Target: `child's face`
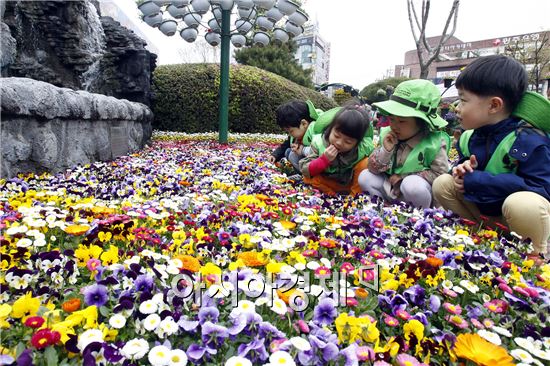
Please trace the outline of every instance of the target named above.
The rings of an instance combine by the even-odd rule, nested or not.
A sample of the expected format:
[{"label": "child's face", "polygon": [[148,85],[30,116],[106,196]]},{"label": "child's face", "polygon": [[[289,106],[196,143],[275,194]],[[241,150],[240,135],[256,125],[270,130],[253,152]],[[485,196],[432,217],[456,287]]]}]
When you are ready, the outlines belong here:
[{"label": "child's face", "polygon": [[416,135],[420,130],[420,128],[417,123],[415,117],[410,117],[390,116],[390,127],[392,131],[397,136],[398,140],[406,140]]},{"label": "child's face", "polygon": [[329,143],[337,149],[339,153],[346,153],[350,151],[358,144],[358,139],[350,137],[342,133],[335,128],[332,128],[328,138]]},{"label": "child's face", "polygon": [[283,128],[286,133],[287,133],[295,139],[299,141],[301,141],[309,125],[308,121],[304,119],[302,119],[300,123],[299,127],[287,127]]},{"label": "child's face", "polygon": [[463,129],[467,130],[471,129],[475,129],[483,126],[489,124],[490,118],[489,112],[491,108],[491,97],[483,97],[463,89],[458,89],[460,101],[456,109],[456,113],[458,121]]}]

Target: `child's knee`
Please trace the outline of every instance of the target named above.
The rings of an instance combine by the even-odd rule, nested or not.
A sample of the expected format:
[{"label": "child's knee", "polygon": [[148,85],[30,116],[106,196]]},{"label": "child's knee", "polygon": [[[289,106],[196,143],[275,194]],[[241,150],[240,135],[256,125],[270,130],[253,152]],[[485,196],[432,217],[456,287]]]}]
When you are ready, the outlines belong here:
[{"label": "child's knee", "polygon": [[436,178],[432,184],[432,191],[435,198],[439,200],[441,197],[446,196],[446,193],[454,192],[455,190],[454,181],[453,177],[449,174],[443,174]]},{"label": "child's knee", "polygon": [[522,192],[517,192],[510,195],[506,198],[503,204],[502,209],[503,216],[507,219],[518,216],[519,217],[539,217],[548,219],[550,216],[550,203],[542,196],[534,192],[520,191]]}]

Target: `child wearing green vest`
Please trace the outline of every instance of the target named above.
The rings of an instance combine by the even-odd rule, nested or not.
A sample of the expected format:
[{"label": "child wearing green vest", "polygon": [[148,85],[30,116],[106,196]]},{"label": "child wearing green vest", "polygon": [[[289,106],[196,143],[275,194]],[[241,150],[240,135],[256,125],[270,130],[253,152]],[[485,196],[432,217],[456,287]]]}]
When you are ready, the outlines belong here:
[{"label": "child wearing green vest", "polygon": [[269,158],[269,162],[274,163],[285,157],[299,173],[299,160],[307,154],[311,140],[314,134],[321,133],[329,124],[339,108],[334,108],[326,112],[315,108],[312,102],[308,100],[307,101],[293,100],[278,107],[276,111],[276,122],[289,136],[272,154]]},{"label": "child wearing green vest", "polygon": [[550,130],[550,101],[537,93],[526,92],[528,77],[523,65],[503,54],[477,58],[460,73],[455,84],[459,92],[460,102],[456,110],[458,119],[465,132],[461,135],[458,145],[460,161],[450,174],[441,175],[433,184],[434,196],[442,206],[467,219],[479,221],[481,214],[490,217],[491,221],[505,222],[511,230],[525,238],[531,239],[533,250],[526,256],[539,264],[544,260],[540,256],[547,252],[547,241],[550,235],[550,140],[547,134]]},{"label": "child wearing green vest", "polygon": [[304,176],[304,182],[325,193],[332,195],[337,193],[356,194],[362,192],[357,180],[360,170],[366,169],[368,161],[367,157],[373,149],[372,139],[373,133],[368,114],[360,105],[348,105],[341,108],[334,116],[331,122],[323,133],[314,135],[311,141],[311,149],[308,155],[299,161],[301,171]]},{"label": "child wearing green vest", "polygon": [[401,200],[410,203],[416,207],[429,207],[432,203],[432,195],[431,184],[439,175],[446,173],[449,169],[447,153],[450,146],[450,138],[445,132],[439,130],[447,125],[447,122],[438,115],[437,110],[441,98],[437,87],[431,82],[427,80],[409,80],[399,84],[388,101],[373,104],[384,114],[389,115],[391,125],[380,130],[380,145],[369,158],[369,169],[362,172],[359,178],[359,183],[364,191],[388,201]]}]

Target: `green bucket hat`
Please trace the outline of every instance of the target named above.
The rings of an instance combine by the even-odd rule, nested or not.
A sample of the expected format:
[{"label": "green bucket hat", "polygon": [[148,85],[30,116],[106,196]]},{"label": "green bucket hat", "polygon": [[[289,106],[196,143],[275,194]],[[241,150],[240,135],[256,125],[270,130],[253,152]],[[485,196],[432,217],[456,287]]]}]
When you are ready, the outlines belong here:
[{"label": "green bucket hat", "polygon": [[534,126],[546,132],[550,132],[550,100],[539,94],[534,92],[528,91],[523,96],[518,105],[512,114],[513,115],[519,117]]},{"label": "green bucket hat", "polygon": [[438,115],[437,111],[441,98],[439,90],[431,81],[422,79],[415,79],[402,82],[396,88],[389,100],[372,104],[380,109],[383,114],[393,115],[403,117],[416,117],[425,121],[431,130],[436,130],[446,126],[447,122]]}]

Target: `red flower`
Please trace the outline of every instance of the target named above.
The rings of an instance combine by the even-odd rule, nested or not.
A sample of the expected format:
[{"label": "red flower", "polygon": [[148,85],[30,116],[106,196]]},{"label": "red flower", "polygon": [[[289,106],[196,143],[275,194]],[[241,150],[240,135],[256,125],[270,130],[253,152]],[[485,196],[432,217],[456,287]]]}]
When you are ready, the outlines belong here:
[{"label": "red flower", "polygon": [[468,226],[473,226],[477,224],[475,221],[470,220],[463,218],[461,218],[462,223]]},{"label": "red flower", "polygon": [[31,344],[37,349],[42,349],[48,346],[56,343],[60,338],[60,334],[57,332],[53,332],[49,329],[45,328],[47,329],[42,329],[33,334],[31,340]]},{"label": "red flower", "polygon": [[25,326],[31,327],[36,329],[41,327],[45,321],[45,319],[39,316],[34,316],[27,318],[25,321]]}]

